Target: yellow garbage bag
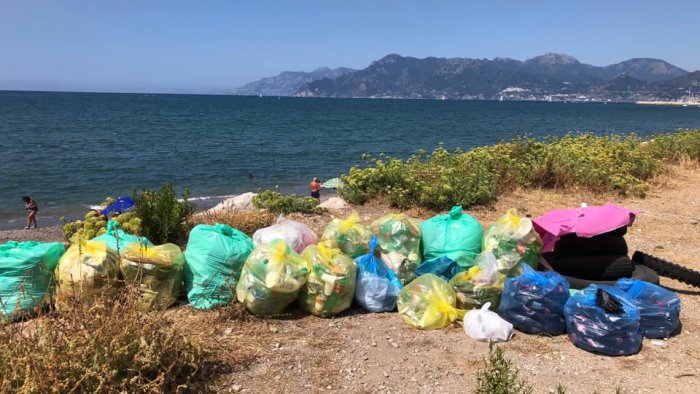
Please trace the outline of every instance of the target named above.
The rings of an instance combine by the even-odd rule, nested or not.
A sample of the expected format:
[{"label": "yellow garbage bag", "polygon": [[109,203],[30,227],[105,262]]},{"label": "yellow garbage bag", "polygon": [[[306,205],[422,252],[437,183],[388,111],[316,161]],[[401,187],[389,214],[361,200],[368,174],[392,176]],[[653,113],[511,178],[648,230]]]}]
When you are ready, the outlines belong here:
[{"label": "yellow garbage bag", "polygon": [[429,273],[421,276],[411,282],[400,291],[397,304],[399,314],[405,322],[420,329],[437,329],[446,327],[456,320],[463,318],[466,311],[456,308],[456,297],[455,293],[446,281],[433,274]]},{"label": "yellow garbage bag", "polygon": [[137,285],[141,296],[141,308],[145,310],[154,309],[165,309],[175,303],[182,287],[184,262],[184,255],[177,245],[170,243],[156,246],[152,246],[136,243],[130,243],[123,249],[120,267],[122,273],[127,282]]},{"label": "yellow garbage bag", "polygon": [[353,258],[369,253],[369,241],[372,233],[361,221],[358,212],[354,211],[345,220],[337,219],[333,219],[327,226],[321,238],[322,241],[330,241],[333,247],[341,249],[344,253]]},{"label": "yellow garbage bag", "polygon": [[56,294],[58,307],[61,308],[63,302],[69,298],[73,298],[85,301],[95,300],[105,289],[110,290],[118,285],[119,269],[119,256],[115,250],[108,248],[106,241],[94,241],[90,240],[72,244],[59,261],[55,273],[57,284]]},{"label": "yellow garbage bag", "polygon": [[520,276],[522,261],[536,269],[543,246],[542,241],[529,218],[518,216],[516,209],[511,208],[492,225],[487,229],[482,240],[482,251],[493,253],[497,260],[499,271],[509,277]]},{"label": "yellow garbage bag", "polygon": [[316,316],[326,317],[337,314],[351,307],[355,292],[357,271],[357,267],[354,261],[338,249],[331,247],[328,241],[308,246],[302,254],[302,258],[312,267],[306,285],[302,288],[298,300],[302,309]]}]

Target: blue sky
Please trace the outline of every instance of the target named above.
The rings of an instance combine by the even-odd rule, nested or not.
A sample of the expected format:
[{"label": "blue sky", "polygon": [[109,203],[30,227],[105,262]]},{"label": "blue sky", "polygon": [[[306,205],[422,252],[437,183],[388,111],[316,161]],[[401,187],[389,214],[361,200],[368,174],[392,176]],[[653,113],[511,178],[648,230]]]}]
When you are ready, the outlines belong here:
[{"label": "blue sky", "polygon": [[364,68],[372,61],[390,53],[421,57],[509,57],[522,60],[547,52],[563,52],[593,65],[605,65],[637,57],[661,58],[688,70],[700,69],[700,48],[697,23],[700,12],[700,1],[689,0],[659,1],[630,0],[608,1],[404,1],[233,1],[123,1],[0,0],[0,89],[148,92],[221,92],[250,81],[286,70],[310,70],[319,66]]}]

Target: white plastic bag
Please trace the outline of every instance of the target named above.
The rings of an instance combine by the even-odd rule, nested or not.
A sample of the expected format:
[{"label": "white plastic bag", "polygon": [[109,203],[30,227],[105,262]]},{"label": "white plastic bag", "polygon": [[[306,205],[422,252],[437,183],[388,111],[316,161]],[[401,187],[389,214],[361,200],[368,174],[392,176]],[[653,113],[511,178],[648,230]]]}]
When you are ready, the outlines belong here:
[{"label": "white plastic bag", "polygon": [[301,253],[307,246],[318,243],[318,239],[315,233],[308,227],[305,224],[287,219],[281,214],[277,219],[275,224],[258,230],[254,233],[252,238],[255,245],[267,243],[275,239],[282,239],[291,248],[297,253]]},{"label": "white plastic bag", "polygon": [[489,301],[483,305],[481,309],[472,310],[467,313],[464,318],[464,328],[467,335],[473,339],[486,342],[488,341],[499,342],[509,341],[513,334],[513,325],[503,319],[495,312],[488,310],[491,304]]},{"label": "white plastic bag", "polygon": [[493,253],[487,252],[479,254],[475,260],[475,265],[477,265],[480,270],[478,274],[474,276],[473,283],[479,286],[489,286],[497,282],[499,278],[498,263]]}]

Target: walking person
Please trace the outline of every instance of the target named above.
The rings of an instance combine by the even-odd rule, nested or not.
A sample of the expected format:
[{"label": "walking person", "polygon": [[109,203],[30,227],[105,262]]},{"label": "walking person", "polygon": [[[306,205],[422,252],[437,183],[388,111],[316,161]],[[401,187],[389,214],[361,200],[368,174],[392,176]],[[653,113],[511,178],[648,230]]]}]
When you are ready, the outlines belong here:
[{"label": "walking person", "polygon": [[[28,212],[27,225],[24,229],[36,228],[37,226],[36,215],[38,211],[38,206],[36,202],[30,196],[25,196],[21,198],[25,204],[25,208]],[[31,226],[33,222],[33,227]]]},{"label": "walking person", "polygon": [[321,184],[320,180],[316,177],[314,177],[310,184],[311,197],[315,198],[318,202],[319,204],[320,202],[320,192]]}]

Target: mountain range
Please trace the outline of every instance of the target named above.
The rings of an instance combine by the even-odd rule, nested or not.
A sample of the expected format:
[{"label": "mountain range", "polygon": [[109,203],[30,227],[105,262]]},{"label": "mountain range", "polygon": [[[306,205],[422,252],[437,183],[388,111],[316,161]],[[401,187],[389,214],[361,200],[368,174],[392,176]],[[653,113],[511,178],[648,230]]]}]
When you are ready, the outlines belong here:
[{"label": "mountain range", "polygon": [[320,68],[311,73],[287,72],[246,85],[236,90],[236,94],[260,94],[293,95],[307,97],[359,97],[452,99],[593,100],[625,101],[651,99],[675,99],[687,94],[688,88],[700,90],[700,71],[691,73],[660,59],[637,58],[602,67],[583,63],[569,55],[549,53],[523,61],[506,58],[485,59],[428,57],[422,59],[391,54],[373,62],[363,70]]}]

